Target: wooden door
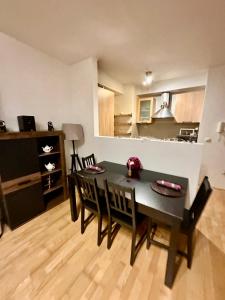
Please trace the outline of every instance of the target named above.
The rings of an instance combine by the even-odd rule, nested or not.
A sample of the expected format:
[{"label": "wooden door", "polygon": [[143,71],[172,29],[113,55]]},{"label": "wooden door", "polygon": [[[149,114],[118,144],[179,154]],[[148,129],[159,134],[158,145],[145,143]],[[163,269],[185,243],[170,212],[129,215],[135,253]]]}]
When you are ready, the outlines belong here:
[{"label": "wooden door", "polygon": [[114,98],[115,96],[113,92],[99,87],[98,90],[98,99],[99,119],[99,135],[102,136],[114,136]]}]

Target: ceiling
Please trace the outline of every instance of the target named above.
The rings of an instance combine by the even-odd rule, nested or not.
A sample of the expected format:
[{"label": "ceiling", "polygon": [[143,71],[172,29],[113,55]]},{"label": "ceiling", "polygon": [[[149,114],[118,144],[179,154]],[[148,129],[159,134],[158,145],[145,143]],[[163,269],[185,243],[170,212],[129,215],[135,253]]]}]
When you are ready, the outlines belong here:
[{"label": "ceiling", "polygon": [[90,56],[98,57],[100,66],[106,73],[123,83],[138,83],[142,81],[145,71],[149,70],[153,71],[156,80],[166,79],[189,75],[212,66],[225,63],[225,0],[190,0],[186,1],[174,0],[116,0],[112,1],[102,0],[38,0],[0,0],[0,30],[5,33],[69,64],[75,63]]}]

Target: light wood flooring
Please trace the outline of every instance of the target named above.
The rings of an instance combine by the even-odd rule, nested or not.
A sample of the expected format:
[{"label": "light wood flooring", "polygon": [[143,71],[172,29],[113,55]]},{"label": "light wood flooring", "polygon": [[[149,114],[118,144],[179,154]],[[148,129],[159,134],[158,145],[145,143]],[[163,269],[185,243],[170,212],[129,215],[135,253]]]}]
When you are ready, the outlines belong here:
[{"label": "light wood flooring", "polygon": [[[182,260],[172,291],[164,285],[164,279],[167,256],[166,250],[153,246],[146,250],[146,243],[142,247],[132,268],[129,264],[130,246],[131,239],[129,231],[122,228],[118,233],[110,250],[106,249],[106,237],[100,247],[96,246],[97,230],[97,222],[93,221],[87,228],[84,234],[80,235],[80,219],[75,223],[71,222],[69,202],[64,202],[13,231],[7,230],[0,242],[0,299],[45,299],[142,299],[149,299],[156,300],[161,299],[204,300],[225,299],[225,191],[214,190],[196,230],[195,239],[195,247],[192,270],[186,268],[186,259]],[[158,230],[158,236],[164,236],[163,230]]]}]

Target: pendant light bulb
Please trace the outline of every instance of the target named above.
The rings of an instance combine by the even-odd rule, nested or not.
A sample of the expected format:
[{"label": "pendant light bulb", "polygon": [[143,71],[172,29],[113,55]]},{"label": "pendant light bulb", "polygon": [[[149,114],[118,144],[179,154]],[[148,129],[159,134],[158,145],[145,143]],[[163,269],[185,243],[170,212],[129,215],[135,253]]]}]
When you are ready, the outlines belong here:
[{"label": "pendant light bulb", "polygon": [[145,86],[151,85],[151,84],[153,80],[152,76],[152,72],[151,71],[147,71],[145,75],[145,78],[143,82],[141,83]]}]

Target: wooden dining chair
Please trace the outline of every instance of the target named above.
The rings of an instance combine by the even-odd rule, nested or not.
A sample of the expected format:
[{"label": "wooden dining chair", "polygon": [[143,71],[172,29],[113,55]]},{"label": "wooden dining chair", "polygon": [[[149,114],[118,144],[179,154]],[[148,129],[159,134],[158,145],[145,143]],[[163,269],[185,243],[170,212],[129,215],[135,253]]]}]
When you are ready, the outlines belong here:
[{"label": "wooden dining chair", "polygon": [[91,165],[95,165],[96,163],[95,157],[94,154],[91,154],[91,155],[84,157],[82,157],[83,168],[86,168]]},{"label": "wooden dining chair", "polygon": [[[103,216],[106,212],[106,207],[105,198],[99,195],[99,191],[97,185],[96,179],[95,178],[91,178],[85,177],[77,173],[75,175],[76,180],[76,184],[77,186],[80,199],[81,209],[81,233],[83,234],[88,224],[92,221],[95,216],[97,216],[98,220],[98,229],[97,240],[97,244],[99,247],[101,243],[105,234],[106,230],[102,230],[102,222]],[[90,211],[90,215],[85,219],[85,210],[86,210]]]},{"label": "wooden dining chair", "polygon": [[[193,253],[193,244],[192,246],[193,238],[193,234],[197,223],[211,194],[212,190],[207,176],[205,176],[200,186],[194,201],[190,209],[185,209],[184,212],[184,218],[182,223],[181,224],[181,230],[180,230],[182,234],[186,235],[187,239],[187,253],[181,252],[183,251],[178,251],[178,253],[186,257],[187,259],[187,264],[188,268],[191,268]],[[157,241],[156,241],[148,235],[147,240],[147,248],[149,248],[151,243],[167,248],[167,246]],[[151,219],[149,219],[149,232],[151,232],[152,226],[152,224],[155,222]],[[156,227],[153,229],[156,230]]]},{"label": "wooden dining chair", "polygon": [[110,249],[112,244],[113,238],[113,221],[120,225],[125,226],[132,230],[132,241],[131,246],[130,265],[133,265],[139,248],[143,243],[147,236],[146,229],[136,245],[137,226],[144,221],[144,216],[140,214],[137,214],[136,210],[135,193],[135,189],[128,188],[123,186],[112,183],[105,180],[104,184],[105,190],[105,196],[107,205],[108,217],[108,233],[107,248]]}]

